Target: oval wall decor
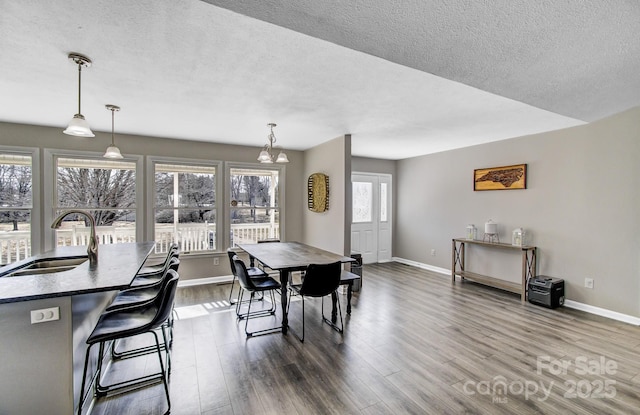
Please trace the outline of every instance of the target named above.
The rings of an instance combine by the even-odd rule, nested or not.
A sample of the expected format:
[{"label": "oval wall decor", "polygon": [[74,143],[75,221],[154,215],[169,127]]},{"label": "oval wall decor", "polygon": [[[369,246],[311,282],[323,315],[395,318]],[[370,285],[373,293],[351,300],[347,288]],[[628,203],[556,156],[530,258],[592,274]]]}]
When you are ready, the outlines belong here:
[{"label": "oval wall decor", "polygon": [[326,212],[329,208],[329,176],[322,173],[314,173],[309,176],[308,181],[308,209],[314,212]]}]

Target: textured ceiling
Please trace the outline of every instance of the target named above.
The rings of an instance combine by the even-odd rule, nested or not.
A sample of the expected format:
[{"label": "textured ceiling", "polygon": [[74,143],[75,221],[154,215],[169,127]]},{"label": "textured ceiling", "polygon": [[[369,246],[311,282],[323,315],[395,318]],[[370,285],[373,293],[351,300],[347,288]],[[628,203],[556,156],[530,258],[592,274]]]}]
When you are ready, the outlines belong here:
[{"label": "textured ceiling", "polygon": [[639,43],[640,6],[630,1],[574,1],[552,2],[508,1],[482,2],[382,1],[199,1],[141,0],[136,2],[92,0],[0,0],[0,121],[56,126],[62,130],[76,110],[77,69],[65,58],[70,51],[86,54],[94,63],[83,72],[82,111],[95,131],[110,131],[110,113],[103,105],[116,104],[123,108],[116,116],[116,132],[257,146],[266,143],[267,122],[277,122],[278,146],[302,150],[344,134],[353,134],[353,155],[397,159],[573,126],[640,105]]}]

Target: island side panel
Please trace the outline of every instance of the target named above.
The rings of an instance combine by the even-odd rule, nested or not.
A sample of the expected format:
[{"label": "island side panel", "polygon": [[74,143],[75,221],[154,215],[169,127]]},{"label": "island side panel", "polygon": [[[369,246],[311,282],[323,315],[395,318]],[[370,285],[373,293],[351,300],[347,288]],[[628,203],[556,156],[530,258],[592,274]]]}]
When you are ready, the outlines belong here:
[{"label": "island side panel", "polygon": [[[0,304],[0,377],[0,414],[69,414],[73,412],[74,404],[71,388],[73,375],[72,370],[72,321],[71,300],[68,296],[48,299]],[[31,324],[31,311],[59,306],[60,320]]]}]

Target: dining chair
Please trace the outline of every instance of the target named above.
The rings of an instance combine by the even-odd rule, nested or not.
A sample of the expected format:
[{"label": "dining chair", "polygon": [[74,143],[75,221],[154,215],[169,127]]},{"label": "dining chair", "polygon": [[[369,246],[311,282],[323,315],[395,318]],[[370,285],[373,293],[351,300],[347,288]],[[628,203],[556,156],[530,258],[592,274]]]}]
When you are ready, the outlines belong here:
[{"label": "dining chair", "polygon": [[[167,336],[164,329],[160,330],[162,334],[165,352],[166,364],[163,360],[161,343],[156,330],[162,327],[170,315],[172,310],[179,277],[177,272],[169,270],[171,277],[161,294],[157,296],[155,301],[151,304],[135,307],[103,312],[86,342],[88,346],[86,352],[77,414],[82,415],[82,406],[87,397],[85,391],[91,349],[95,344],[99,345],[96,373],[91,380],[96,396],[105,396],[111,393],[118,393],[138,389],[155,384],[161,381],[163,384],[168,406],[167,414],[171,407],[168,383],[168,378],[170,370],[170,357]],[[131,337],[151,333],[155,340],[155,351],[157,352],[160,370],[154,373],[128,380],[107,385],[103,384],[103,362],[105,343]]]},{"label": "dining chair", "polygon": [[[233,259],[236,253],[232,248],[228,248],[227,253],[229,258],[230,266],[232,273],[232,283],[230,291],[228,300],[229,304],[236,304],[236,300],[232,298],[235,282],[237,278],[237,273],[235,265]],[[247,272],[250,278],[263,278],[269,275],[262,270],[256,267],[247,267]],[[243,289],[240,286],[239,290]],[[240,294],[240,291],[237,293]]]},{"label": "dining chair", "polygon": [[[245,264],[239,257],[234,256],[233,261],[236,269],[238,280],[241,287],[240,293],[236,305],[236,310],[239,320],[245,319],[245,332],[247,337],[273,333],[282,329],[282,326],[280,326],[249,332],[248,327],[249,320],[253,318],[275,315],[276,307],[276,300],[274,291],[281,288],[280,283],[268,276],[260,278],[250,278]],[[255,300],[255,293],[264,293],[269,291],[272,307],[267,310],[260,310],[252,312],[251,307]],[[242,299],[246,291],[251,295],[247,303],[248,307],[246,313],[241,313],[240,309],[243,303]]]},{"label": "dining chair", "polygon": [[[302,342],[304,342],[305,330],[305,297],[320,297],[322,303],[321,308],[322,320],[331,326],[332,328],[341,333],[343,332],[343,322],[340,301],[337,292],[341,279],[342,266],[341,262],[326,264],[311,264],[307,266],[304,278],[301,284],[291,285],[290,290],[292,293],[300,296],[302,300],[302,335],[301,337],[291,328],[292,333]],[[338,313],[340,316],[340,327],[324,316],[324,297],[331,294],[335,294],[338,307]],[[289,300],[287,306],[287,313],[289,309],[291,296],[289,296]]]}]

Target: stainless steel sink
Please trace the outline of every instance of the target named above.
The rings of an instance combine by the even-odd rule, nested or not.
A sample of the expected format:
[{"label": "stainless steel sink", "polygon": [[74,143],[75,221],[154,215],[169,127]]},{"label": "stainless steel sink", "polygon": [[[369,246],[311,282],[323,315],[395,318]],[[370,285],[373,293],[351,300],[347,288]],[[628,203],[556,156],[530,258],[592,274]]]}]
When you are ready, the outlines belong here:
[{"label": "stainless steel sink", "polygon": [[34,261],[3,276],[6,277],[15,277],[19,276],[44,274],[68,271],[73,269],[88,260],[88,256],[82,256],[80,257],[52,258],[41,258]]}]

